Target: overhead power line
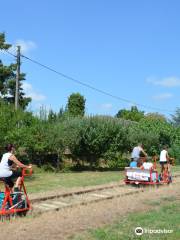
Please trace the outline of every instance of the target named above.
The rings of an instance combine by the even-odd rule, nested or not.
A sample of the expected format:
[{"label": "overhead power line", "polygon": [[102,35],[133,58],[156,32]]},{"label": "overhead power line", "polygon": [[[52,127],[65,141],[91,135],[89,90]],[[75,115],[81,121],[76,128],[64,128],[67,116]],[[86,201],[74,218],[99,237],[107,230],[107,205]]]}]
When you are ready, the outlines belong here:
[{"label": "overhead power line", "polygon": [[12,56],[16,58],[17,56],[16,55],[12,53],[7,50],[3,49],[0,49],[1,51],[7,53]]},{"label": "overhead power line", "polygon": [[[78,84],[86,87],[100,93],[113,98],[122,102],[131,103],[131,104],[133,103],[134,105],[142,107],[146,109],[150,109],[158,111],[173,113],[174,112],[173,110],[165,109],[158,108],[146,105],[124,98],[114,95],[101,89],[97,88],[93,86],[83,82],[70,76],[63,73],[52,68],[37,61],[26,56],[22,54],[21,53],[21,57],[22,57],[44,68],[48,70],[57,74],[62,77],[70,80]],[[5,50],[7,53],[15,57],[16,57],[15,55],[7,50]]]}]

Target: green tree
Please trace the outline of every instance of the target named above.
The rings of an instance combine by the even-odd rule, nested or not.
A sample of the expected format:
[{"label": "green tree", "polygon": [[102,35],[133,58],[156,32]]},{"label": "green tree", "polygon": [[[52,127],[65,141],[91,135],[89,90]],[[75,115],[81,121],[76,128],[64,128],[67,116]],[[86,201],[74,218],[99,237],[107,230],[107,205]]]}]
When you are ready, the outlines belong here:
[{"label": "green tree", "polygon": [[5,34],[4,33],[0,33],[0,49],[6,50],[10,48],[12,46],[9,44],[5,43]]},{"label": "green tree", "polygon": [[174,115],[170,115],[172,116],[172,121],[175,126],[180,126],[180,108],[177,108],[177,109]]},{"label": "green tree", "polygon": [[57,113],[57,118],[60,119],[62,118],[65,112],[64,107],[63,109],[63,105],[59,110],[58,115]]},{"label": "green tree", "polygon": [[48,115],[48,121],[51,122],[55,122],[57,119],[57,114],[51,109],[50,108]]},{"label": "green tree", "polygon": [[167,122],[167,120],[165,116],[156,112],[157,113],[147,113],[145,116],[145,118],[155,120],[164,121],[162,122]]},{"label": "green tree", "polygon": [[84,96],[83,96],[79,93],[74,93],[70,95],[68,99],[67,110],[67,111],[70,115],[71,116],[75,117],[78,116],[84,116],[85,112],[85,104],[86,100],[85,100]]},{"label": "green tree", "polygon": [[[13,103],[15,102],[15,98],[16,80],[16,72],[17,64],[13,64],[13,63],[8,66],[4,65],[1,59],[0,60],[0,91],[1,99],[8,103]],[[25,80],[25,74],[23,73],[20,74],[19,85],[19,104],[23,110],[24,109],[25,109],[31,100],[31,98],[27,97],[25,97],[25,93],[23,91],[22,85],[22,81]],[[0,49],[3,50],[8,50],[11,46],[11,45],[6,43],[5,40],[5,35],[4,33],[0,33]]]},{"label": "green tree", "polygon": [[132,106],[131,109],[131,110],[122,109],[118,111],[118,114],[117,112],[116,117],[121,118],[128,120],[139,122],[144,116],[144,111],[139,111],[137,107],[136,106]]}]

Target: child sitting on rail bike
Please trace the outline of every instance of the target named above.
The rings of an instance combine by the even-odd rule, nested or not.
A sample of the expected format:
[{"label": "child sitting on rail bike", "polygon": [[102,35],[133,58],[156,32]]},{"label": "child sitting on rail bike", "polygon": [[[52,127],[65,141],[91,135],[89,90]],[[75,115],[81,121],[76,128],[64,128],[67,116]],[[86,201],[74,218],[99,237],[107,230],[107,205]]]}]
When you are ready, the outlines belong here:
[{"label": "child sitting on rail bike", "polygon": [[[3,154],[0,164],[0,178],[2,178],[7,186],[12,190],[14,186],[14,191],[19,191],[20,189],[19,190],[21,183],[22,171],[18,171],[18,168],[25,168],[30,169],[33,167],[30,165],[25,165],[18,160],[14,154],[15,150],[15,146],[12,144],[7,144],[5,148],[6,152],[6,153]],[[16,178],[17,178],[15,185],[14,184],[13,179]],[[15,165],[15,170],[13,170],[13,168]]]},{"label": "child sitting on rail bike", "polygon": [[141,166],[139,167],[143,170],[154,170],[154,167],[152,162],[148,162],[146,157],[145,159],[144,157],[144,160]]}]

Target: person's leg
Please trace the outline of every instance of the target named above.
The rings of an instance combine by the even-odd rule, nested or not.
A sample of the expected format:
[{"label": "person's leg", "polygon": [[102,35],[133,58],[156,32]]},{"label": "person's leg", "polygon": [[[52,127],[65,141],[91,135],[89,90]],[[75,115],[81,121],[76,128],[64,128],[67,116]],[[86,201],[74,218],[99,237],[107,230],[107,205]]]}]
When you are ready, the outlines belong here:
[{"label": "person's leg", "polygon": [[12,177],[5,177],[4,180],[6,187],[7,187],[11,190],[9,191],[12,191],[14,184],[11,178]]},{"label": "person's leg", "polygon": [[164,165],[163,174],[163,180],[166,181],[167,181],[168,177],[168,164],[166,163],[162,164]]},{"label": "person's leg", "polygon": [[161,163],[161,175],[163,178],[164,167],[164,163]]},{"label": "person's leg", "polygon": [[168,170],[168,179],[171,183],[172,182],[172,178],[171,167],[170,163],[168,163],[168,168],[167,166]]},{"label": "person's leg", "polygon": [[161,170],[161,172],[159,176],[160,181],[163,180],[164,170],[164,163],[162,162],[160,162]]},{"label": "person's leg", "polygon": [[19,191],[20,189],[21,183],[22,173],[18,171],[14,171],[12,175],[12,178],[17,178],[16,182],[15,183],[14,189],[15,191]]},{"label": "person's leg", "polygon": [[169,162],[167,165],[168,173],[171,174],[171,167]]},{"label": "person's leg", "polygon": [[14,188],[16,188],[17,190],[17,187],[20,191],[21,181],[21,176],[19,176],[16,181],[15,184]]}]

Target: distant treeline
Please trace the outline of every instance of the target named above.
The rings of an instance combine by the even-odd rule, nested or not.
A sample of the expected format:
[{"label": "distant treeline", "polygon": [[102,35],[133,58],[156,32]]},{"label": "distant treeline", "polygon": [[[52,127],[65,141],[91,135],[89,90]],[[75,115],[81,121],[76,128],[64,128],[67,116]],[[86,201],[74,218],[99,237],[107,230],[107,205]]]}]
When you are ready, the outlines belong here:
[{"label": "distant treeline", "polygon": [[139,142],[143,142],[146,152],[151,156],[156,154],[159,155],[162,145],[167,144],[169,148],[170,155],[176,158],[176,163],[180,163],[180,127],[175,126],[171,123],[160,119],[150,118],[143,118],[138,122],[130,121],[115,117],[101,116],[77,117],[73,117],[65,113],[58,114],[53,116],[52,111],[49,116],[46,111],[41,111],[40,116],[35,116],[30,112],[20,110],[15,111],[13,106],[2,103],[0,103],[0,154],[4,153],[4,146],[8,143],[14,143],[17,148],[17,156],[22,160],[33,163],[45,168],[57,170],[69,167],[76,169],[84,167],[99,168],[99,167],[114,168],[121,168],[128,164],[128,157],[133,147]]}]

